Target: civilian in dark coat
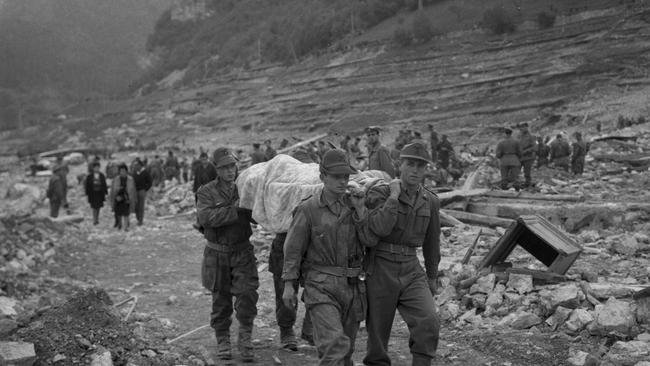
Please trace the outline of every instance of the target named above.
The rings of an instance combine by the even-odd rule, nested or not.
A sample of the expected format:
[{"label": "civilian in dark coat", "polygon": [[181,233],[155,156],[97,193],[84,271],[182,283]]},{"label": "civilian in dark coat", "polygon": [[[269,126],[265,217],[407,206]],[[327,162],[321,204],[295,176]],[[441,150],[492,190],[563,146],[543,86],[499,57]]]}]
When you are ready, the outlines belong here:
[{"label": "civilian in dark coat", "polygon": [[134,180],[136,192],[136,204],[135,211],[138,227],[143,224],[145,205],[147,193],[152,186],[153,182],[152,178],[145,166],[140,159],[136,159],[133,165],[134,169],[132,175]]},{"label": "civilian in dark coat", "polygon": [[100,208],[103,207],[108,191],[105,175],[100,170],[100,165],[99,161],[94,161],[92,164],[92,172],[87,175],[85,183],[85,194],[86,194],[93,213],[93,224],[96,225],[99,223],[99,216]]},{"label": "civilian in dark coat", "polygon": [[208,159],[207,153],[201,153],[199,162],[194,166],[193,177],[194,177],[193,188],[193,192],[196,193],[201,186],[210,182],[217,178],[217,172],[215,167]]}]

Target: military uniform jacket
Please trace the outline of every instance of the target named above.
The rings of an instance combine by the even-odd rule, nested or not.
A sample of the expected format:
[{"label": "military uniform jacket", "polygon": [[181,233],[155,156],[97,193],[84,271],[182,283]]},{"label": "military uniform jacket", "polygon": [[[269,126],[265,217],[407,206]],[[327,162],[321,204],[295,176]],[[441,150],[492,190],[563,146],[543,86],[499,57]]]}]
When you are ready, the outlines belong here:
[{"label": "military uniform jacket", "polygon": [[577,141],[573,143],[572,148],[573,152],[571,161],[577,161],[584,158],[586,155],[587,150],[587,146],[585,142],[583,141]]},{"label": "military uniform jacket", "polygon": [[520,158],[522,155],[522,151],[519,142],[510,137],[499,142],[496,148],[496,156],[500,161],[501,166],[516,166],[520,165]]},{"label": "military uniform jacket", "polygon": [[550,146],[550,159],[552,160],[562,158],[567,158],[571,155],[569,143],[565,141],[555,140]]},{"label": "military uniform jacket", "polygon": [[[440,217],[439,213],[440,203],[437,196],[420,185],[414,199],[403,190],[397,200],[390,198],[390,188],[386,183],[374,187],[367,194],[367,205],[370,210],[368,221],[371,232],[379,237],[379,242],[414,247],[422,247],[426,271],[429,278],[436,278],[441,255],[440,250]],[[377,252],[376,256],[383,256],[382,252]],[[409,211],[414,212],[409,215]]]},{"label": "military uniform jacket", "polygon": [[250,224],[251,219],[249,210],[240,209],[236,205],[239,199],[237,188],[235,184],[226,184],[218,178],[200,187],[197,193],[197,214],[199,223],[204,227],[204,237],[210,242],[222,245],[233,245],[248,242],[252,232]]},{"label": "military uniform jacket", "polygon": [[390,150],[386,147],[378,144],[373,147],[369,146],[368,169],[373,170],[380,170],[385,172],[389,174],[391,178],[395,176],[395,171],[394,167],[393,162],[390,156]]},{"label": "military uniform jacket", "polygon": [[[360,267],[364,251],[364,246],[372,246],[376,244],[376,237],[372,235],[369,229],[367,215],[360,218],[352,208],[348,198],[344,196],[341,200],[330,203],[322,193],[310,197],[302,202],[297,208],[284,245],[284,263],[282,277],[284,281],[296,280],[300,277],[302,270],[309,273],[311,265],[342,267],[348,268],[352,266]],[[352,263],[358,261],[358,265]]]},{"label": "military uniform jacket", "polygon": [[522,135],[519,141],[520,146],[521,150],[521,156],[520,160],[525,161],[534,160],[536,153],[536,139],[529,133],[527,133]]}]

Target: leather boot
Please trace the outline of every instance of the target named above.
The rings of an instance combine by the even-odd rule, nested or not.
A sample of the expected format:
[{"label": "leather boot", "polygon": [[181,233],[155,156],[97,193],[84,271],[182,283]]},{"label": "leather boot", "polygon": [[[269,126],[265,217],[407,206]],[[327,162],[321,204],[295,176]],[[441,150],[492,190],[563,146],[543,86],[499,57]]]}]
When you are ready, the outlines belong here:
[{"label": "leather boot", "polygon": [[228,334],[226,335],[217,335],[217,357],[222,360],[232,360],[231,348],[230,335]]},{"label": "leather boot", "polygon": [[432,359],[431,358],[417,355],[413,355],[412,364],[412,366],[431,366]]},{"label": "leather boot", "polygon": [[240,324],[238,336],[238,348],[241,358],[243,362],[254,362],[254,357],[252,341],[252,325],[244,325]]},{"label": "leather boot", "polygon": [[280,342],[282,348],[287,350],[294,351],[298,351],[296,337],[292,327],[287,328],[281,328]]}]

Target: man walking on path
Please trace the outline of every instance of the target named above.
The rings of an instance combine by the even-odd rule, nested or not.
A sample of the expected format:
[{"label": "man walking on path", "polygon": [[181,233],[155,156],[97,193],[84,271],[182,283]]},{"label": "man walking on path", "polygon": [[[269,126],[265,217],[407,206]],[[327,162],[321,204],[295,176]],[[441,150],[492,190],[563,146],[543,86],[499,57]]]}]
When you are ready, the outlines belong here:
[{"label": "man walking on path", "polygon": [[496,150],[496,156],[500,161],[501,183],[501,189],[506,190],[512,185],[515,189],[519,189],[518,178],[521,164],[520,159],[522,154],[520,145],[518,141],[512,138],[512,130],[506,127],[505,132],[505,139],[500,141],[497,145]]},{"label": "man walking on path", "polygon": [[[398,310],[409,328],[409,343],[413,366],[430,365],[437,348],[440,324],[433,297],[436,287],[440,251],[439,238],[440,234],[439,203],[437,196],[423,187],[424,175],[430,157],[424,144],[415,143],[404,146],[400,154],[400,178],[372,188],[368,191],[369,224],[371,232],[379,237],[379,242],[366,256],[368,312],[366,323],[368,334],[367,354],[364,360],[364,365],[392,365],[387,353],[388,343],[395,314]],[[417,248],[422,248],[426,273],[421,266],[417,254]]]},{"label": "man walking on path", "polygon": [[239,323],[238,348],[243,362],[254,362],[252,339],[253,322],[257,312],[258,293],[259,281],[253,247],[249,240],[252,233],[251,226],[251,211],[239,207],[239,196],[235,182],[237,172],[236,159],[227,148],[217,148],[213,155],[218,177],[211,182],[202,186],[197,193],[197,216],[207,242],[205,247],[201,274],[203,287],[212,292],[211,326],[215,331],[217,342],[217,354],[220,359],[227,360],[231,359],[230,327],[232,322],[234,296],[234,310]]},{"label": "man walking on path", "polygon": [[135,213],[138,226],[142,226],[143,222],[145,207],[147,193],[153,184],[151,176],[145,167],[142,161],[139,158],[135,160],[133,176],[136,190],[136,206]]},{"label": "man walking on path", "polygon": [[521,150],[521,156],[520,160],[524,175],[525,180],[524,187],[528,187],[532,185],[532,180],[531,173],[533,165],[535,160],[536,146],[535,138],[530,134],[527,123],[523,123],[525,124],[520,125],[520,137],[519,142]]},{"label": "man walking on path", "polygon": [[49,180],[48,187],[46,193],[47,198],[49,199],[50,211],[50,217],[56,218],[59,214],[60,207],[64,204],[65,200],[65,184],[63,180],[61,170],[64,169],[63,165],[56,165],[53,169],[53,173]]},{"label": "man walking on path", "polygon": [[365,129],[367,139],[369,156],[368,157],[368,169],[373,170],[380,170],[386,172],[391,178],[395,177],[395,169],[391,158],[389,149],[381,144],[379,135],[380,133],[380,128],[375,126],[371,126]]},{"label": "man walking on path", "polygon": [[346,194],[350,175],[356,172],[350,165],[344,151],[334,149],[326,152],[320,165],[321,176],[324,186],[321,193],[307,198],[298,206],[285,243],[284,254],[283,279],[285,283],[283,297],[286,306],[293,309],[297,307],[296,283],[300,278],[304,279],[304,301],[313,323],[314,339],[319,355],[319,365],[338,365],[353,366],[351,356],[354,350],[355,340],[360,323],[365,318],[366,308],[365,287],[361,268],[365,247],[375,245],[375,240],[368,228],[368,219],[363,192],[353,192]]}]

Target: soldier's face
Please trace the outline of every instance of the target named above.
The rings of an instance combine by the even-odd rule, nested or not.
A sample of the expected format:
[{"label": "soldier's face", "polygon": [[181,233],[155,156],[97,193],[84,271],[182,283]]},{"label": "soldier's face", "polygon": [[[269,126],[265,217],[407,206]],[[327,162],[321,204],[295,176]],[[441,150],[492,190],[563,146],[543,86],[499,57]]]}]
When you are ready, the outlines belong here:
[{"label": "soldier's face", "polygon": [[324,184],[324,189],[334,194],[339,195],[344,194],[347,188],[349,180],[350,175],[346,174],[321,174],[321,179]]},{"label": "soldier's face", "polygon": [[378,141],[378,134],[375,132],[370,132],[366,134],[367,139],[368,143],[374,144],[375,143]]},{"label": "soldier's face", "polygon": [[233,162],[233,164],[230,164],[217,168],[217,173],[220,179],[227,183],[230,183],[234,181],[236,176],[236,166]]},{"label": "soldier's face", "polygon": [[400,178],[408,185],[417,185],[423,182],[427,163],[423,161],[414,159],[403,159],[400,166],[400,171],[401,173]]}]

